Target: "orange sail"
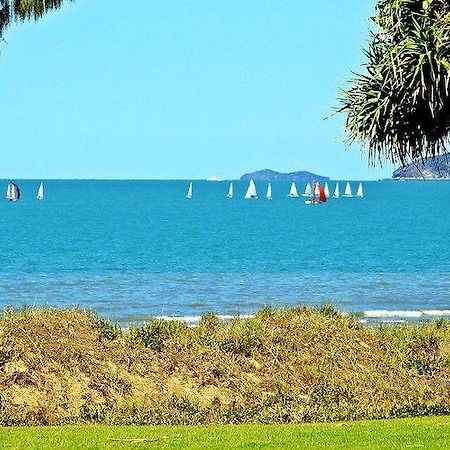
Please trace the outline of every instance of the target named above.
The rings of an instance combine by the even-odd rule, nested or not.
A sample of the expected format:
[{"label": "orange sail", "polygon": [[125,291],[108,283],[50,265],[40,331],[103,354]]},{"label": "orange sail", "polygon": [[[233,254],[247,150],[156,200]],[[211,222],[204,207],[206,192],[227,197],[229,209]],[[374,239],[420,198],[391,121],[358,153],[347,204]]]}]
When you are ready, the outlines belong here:
[{"label": "orange sail", "polygon": [[324,188],[319,184],[318,183],[319,197],[319,201],[322,202],[326,202],[327,200]]}]

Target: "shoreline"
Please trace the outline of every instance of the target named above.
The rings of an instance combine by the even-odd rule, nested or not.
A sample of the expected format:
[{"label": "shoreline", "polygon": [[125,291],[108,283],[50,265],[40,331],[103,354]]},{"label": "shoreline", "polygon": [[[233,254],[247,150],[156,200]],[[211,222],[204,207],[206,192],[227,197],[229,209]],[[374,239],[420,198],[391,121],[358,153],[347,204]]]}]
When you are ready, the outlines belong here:
[{"label": "shoreline", "polygon": [[110,322],[127,329],[144,325],[147,321],[160,320],[170,322],[181,322],[190,327],[198,326],[204,316],[215,316],[219,320],[225,323],[235,320],[243,320],[255,318],[259,311],[266,309],[279,311],[303,308],[310,309],[331,308],[343,316],[352,318],[363,325],[373,326],[380,325],[425,323],[436,320],[450,320],[450,309],[418,309],[414,310],[384,309],[371,309],[360,311],[351,311],[340,309],[333,302],[326,302],[321,304],[313,305],[305,303],[278,305],[263,305],[255,311],[242,313],[229,314],[211,310],[195,315],[175,315],[163,314],[120,317],[112,315],[104,315],[92,308],[79,305],[71,305],[73,307],[44,305],[24,305],[20,307],[8,306],[3,308],[3,313],[39,310],[60,311],[75,309],[89,312],[100,317],[104,320]]},{"label": "shoreline", "polygon": [[[324,303],[321,305],[312,306],[308,304],[300,303],[298,304],[282,306],[264,305],[259,309],[267,308],[277,310],[286,310],[298,308],[320,308],[329,306],[336,309],[341,315],[351,317],[364,325],[373,326],[380,325],[418,323],[424,323],[435,320],[444,319],[450,319],[450,309],[396,310],[390,310],[384,309],[376,310],[352,311],[340,310],[332,303]],[[111,318],[107,318],[127,328],[144,324],[147,321],[156,320],[160,320],[172,322],[182,322],[189,326],[198,326],[203,316],[211,314],[224,322],[235,320],[242,320],[254,318],[258,312],[249,313],[223,314],[212,310],[203,314],[182,316],[180,315],[145,315],[131,319]]]}]

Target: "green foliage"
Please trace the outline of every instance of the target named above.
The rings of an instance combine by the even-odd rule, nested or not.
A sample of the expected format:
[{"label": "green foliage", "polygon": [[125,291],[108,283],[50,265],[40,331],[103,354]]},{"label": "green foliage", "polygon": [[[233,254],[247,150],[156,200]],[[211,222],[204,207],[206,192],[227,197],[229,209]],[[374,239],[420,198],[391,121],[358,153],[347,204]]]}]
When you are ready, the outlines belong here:
[{"label": "green foliage", "polygon": [[72,0],[0,0],[0,36],[2,36],[6,28],[12,23],[16,21],[37,20],[43,16],[43,15],[52,10],[59,9],[64,2],[74,1]]},{"label": "green foliage", "polygon": [[95,317],[95,322],[100,331],[102,337],[107,340],[111,341],[119,337],[122,331],[118,323],[114,323],[99,317]]},{"label": "green foliage", "polygon": [[327,303],[319,307],[318,311],[323,315],[332,318],[337,319],[342,317],[341,313],[330,303]]},{"label": "green foliage", "polygon": [[225,352],[248,357],[252,356],[252,351],[259,346],[260,340],[257,325],[250,323],[246,323],[241,326],[234,326],[227,335],[221,338],[219,348]]},{"label": "green foliage", "polygon": [[164,347],[167,340],[172,337],[186,330],[187,327],[185,323],[180,321],[171,321],[160,319],[152,319],[141,327],[139,327],[132,332],[133,336],[147,348],[156,351],[161,351]]},{"label": "green foliage", "polygon": [[99,423],[104,422],[106,417],[107,413],[106,409],[104,405],[95,404],[91,403],[86,403],[81,406],[79,418],[83,422]]},{"label": "green foliage", "polygon": [[199,328],[203,328],[208,331],[212,331],[216,330],[219,326],[221,322],[219,317],[216,315],[212,313],[206,313],[200,318],[199,325],[198,323]]},{"label": "green foliage", "polygon": [[362,146],[367,146],[369,153],[369,162],[373,164],[385,160],[405,165],[409,162],[443,153],[450,129],[450,2],[446,0],[378,0],[373,22],[375,26],[366,50],[365,73],[355,75],[348,88],[343,92],[340,111],[347,115],[346,128],[350,142],[356,141]]}]

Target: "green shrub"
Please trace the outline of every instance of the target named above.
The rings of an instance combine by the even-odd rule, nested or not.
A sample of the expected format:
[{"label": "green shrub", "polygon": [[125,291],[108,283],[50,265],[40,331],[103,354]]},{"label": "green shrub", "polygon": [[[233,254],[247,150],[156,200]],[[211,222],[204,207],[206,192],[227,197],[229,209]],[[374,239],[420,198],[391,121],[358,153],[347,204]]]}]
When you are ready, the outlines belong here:
[{"label": "green shrub", "polygon": [[145,347],[155,351],[161,351],[165,345],[166,341],[170,338],[179,334],[187,329],[187,325],[183,322],[179,321],[171,321],[160,319],[152,319],[144,325],[136,329],[136,335]]},{"label": "green shrub", "polygon": [[108,341],[112,341],[116,339],[120,336],[121,332],[121,327],[117,323],[113,323],[107,320],[97,317],[96,316],[95,322],[100,331],[102,337]]},{"label": "green shrub", "polygon": [[342,317],[342,314],[330,303],[326,303],[324,304],[318,308],[318,312],[323,315],[328,317],[337,319]]},{"label": "green shrub", "polygon": [[226,331],[220,339],[219,348],[225,352],[248,357],[252,355],[253,351],[259,348],[261,344],[261,335],[260,337],[261,328],[260,324],[254,320],[237,321],[228,329]]}]

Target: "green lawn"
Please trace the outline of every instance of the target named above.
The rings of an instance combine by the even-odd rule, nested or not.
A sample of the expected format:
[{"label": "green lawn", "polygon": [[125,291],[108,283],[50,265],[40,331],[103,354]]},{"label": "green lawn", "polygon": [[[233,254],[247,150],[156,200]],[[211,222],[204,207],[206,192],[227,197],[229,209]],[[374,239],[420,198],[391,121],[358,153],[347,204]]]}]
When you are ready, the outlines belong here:
[{"label": "green lawn", "polygon": [[352,422],[329,424],[288,425],[192,426],[150,426],[128,427],[90,426],[0,428],[0,444],[2,448],[29,449],[68,449],[87,448],[92,449],[155,448],[221,448],[247,448],[251,449],[266,448],[383,448],[387,449],[442,448],[450,448],[450,416],[408,419]]}]

